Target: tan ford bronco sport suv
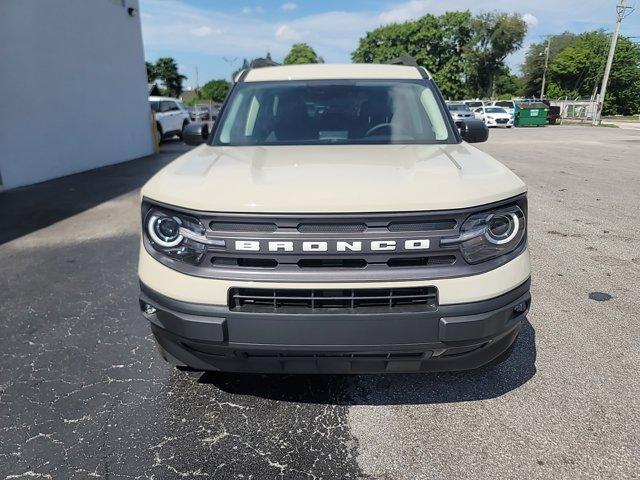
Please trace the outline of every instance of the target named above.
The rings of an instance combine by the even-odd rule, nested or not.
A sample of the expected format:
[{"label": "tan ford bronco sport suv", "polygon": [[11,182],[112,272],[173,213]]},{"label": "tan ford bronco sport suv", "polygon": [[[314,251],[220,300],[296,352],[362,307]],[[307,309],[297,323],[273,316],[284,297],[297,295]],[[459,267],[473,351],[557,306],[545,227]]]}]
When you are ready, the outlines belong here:
[{"label": "tan ford bronco sport suv", "polygon": [[205,124],[190,124],[184,132],[185,142],[200,145],[164,168],[142,188],[142,247],[140,253],[141,308],[150,325],[163,357],[176,366],[203,371],[306,373],[418,372],[471,369],[508,358],[530,305],[530,262],[527,247],[527,200],[525,184],[505,166],[468,143],[487,140],[487,128],[475,119],[455,124],[435,83],[425,69],[404,61],[399,64],[372,64],[273,66],[246,69],[237,78],[211,133]]}]

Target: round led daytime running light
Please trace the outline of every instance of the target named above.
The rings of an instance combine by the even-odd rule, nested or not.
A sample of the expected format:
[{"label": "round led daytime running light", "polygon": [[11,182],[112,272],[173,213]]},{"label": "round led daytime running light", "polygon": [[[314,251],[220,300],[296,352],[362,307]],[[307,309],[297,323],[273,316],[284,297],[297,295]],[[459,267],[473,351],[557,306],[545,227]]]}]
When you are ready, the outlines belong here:
[{"label": "round led daytime running light", "polygon": [[178,217],[170,217],[157,214],[154,214],[149,217],[147,224],[147,230],[149,235],[153,242],[164,248],[169,248],[177,246],[182,242],[184,237],[179,233],[179,229],[174,239],[164,239],[155,231],[161,221],[165,220],[170,220],[175,221],[179,225],[183,224]]},{"label": "round led daytime running light", "polygon": [[[485,235],[486,240],[495,245],[502,245],[508,243],[514,239],[520,230],[520,221],[516,213],[510,212],[505,213],[501,213],[496,216],[495,214],[491,214],[487,217]],[[495,217],[503,217],[509,219],[509,234],[504,237],[493,236],[489,228],[489,222]]]}]

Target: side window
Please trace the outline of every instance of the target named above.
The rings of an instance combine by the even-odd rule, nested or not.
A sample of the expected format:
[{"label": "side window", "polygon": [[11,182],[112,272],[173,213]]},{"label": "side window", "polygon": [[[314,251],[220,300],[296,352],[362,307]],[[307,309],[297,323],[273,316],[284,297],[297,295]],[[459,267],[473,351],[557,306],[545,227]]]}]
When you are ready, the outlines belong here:
[{"label": "side window", "polygon": [[173,102],[166,101],[162,101],[161,104],[161,112],[167,112],[171,111]]},{"label": "side window", "polygon": [[152,110],[157,113],[158,112],[160,111],[160,102],[156,101],[150,101],[150,105]]}]

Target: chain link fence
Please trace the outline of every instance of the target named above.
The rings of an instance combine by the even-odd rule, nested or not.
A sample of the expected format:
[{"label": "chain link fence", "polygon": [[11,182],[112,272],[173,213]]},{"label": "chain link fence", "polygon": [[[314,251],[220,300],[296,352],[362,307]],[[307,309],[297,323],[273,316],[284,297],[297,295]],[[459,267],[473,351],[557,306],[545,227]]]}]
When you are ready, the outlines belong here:
[{"label": "chain link fence", "polygon": [[598,102],[594,99],[588,99],[584,100],[561,100],[551,101],[551,106],[555,106],[560,108],[560,114],[561,122],[567,121],[574,122],[585,123],[592,122],[594,117],[598,111]]}]

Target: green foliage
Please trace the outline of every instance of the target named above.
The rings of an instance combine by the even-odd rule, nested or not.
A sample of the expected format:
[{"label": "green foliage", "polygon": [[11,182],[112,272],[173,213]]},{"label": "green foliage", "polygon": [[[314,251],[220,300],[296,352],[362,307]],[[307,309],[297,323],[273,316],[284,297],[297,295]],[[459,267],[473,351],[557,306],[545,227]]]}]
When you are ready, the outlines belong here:
[{"label": "green foliage", "polygon": [[466,95],[464,50],[471,40],[471,14],[467,12],[448,12],[441,16],[426,15],[415,21],[386,25],[366,34],[360,41],[352,56],[353,61],[363,63],[382,63],[403,55],[409,55],[433,73],[445,96],[449,98],[462,98]]},{"label": "green foliage", "polygon": [[495,90],[496,94],[493,96],[499,99],[511,99],[518,96],[522,89],[522,83],[520,78],[512,74],[507,67],[503,67],[498,73],[495,79]]},{"label": "green foliage", "polygon": [[[521,67],[522,73],[522,95],[529,98],[540,97],[546,52],[547,42],[546,41],[531,45],[527,51],[524,62]],[[553,62],[558,53],[575,41],[578,36],[569,32],[558,35],[554,35],[550,37],[549,63]],[[552,98],[548,88],[546,88],[547,92],[546,96]]]},{"label": "green foliage", "polygon": [[149,62],[145,62],[146,66],[147,77],[148,81],[146,82],[150,84],[155,82],[156,79],[157,81],[158,76],[156,71],[155,64]]},{"label": "green foliage", "polygon": [[146,62],[148,82],[151,83],[159,79],[162,83],[165,94],[171,97],[179,97],[183,90],[182,83],[187,77],[179,73],[176,61],[172,58],[159,58],[155,63]]},{"label": "green foliage", "polygon": [[495,82],[505,67],[504,60],[510,54],[518,50],[522,45],[527,29],[526,24],[520,15],[495,12],[488,12],[475,17],[472,21],[473,38],[471,46],[467,49],[468,79],[477,97],[492,97],[497,90]]},{"label": "green foliage", "polygon": [[230,84],[225,80],[212,80],[207,83],[200,89],[198,97],[201,100],[209,102],[222,103],[225,99],[228,92],[230,88]]},{"label": "green foliage", "polygon": [[448,12],[439,16],[428,14],[414,21],[384,26],[366,34],[360,41],[357,49],[353,52],[352,57],[355,62],[372,63],[381,63],[402,55],[409,55],[432,72],[445,97],[458,99],[470,96],[488,96],[492,94],[494,80],[505,70],[504,59],[521,46],[526,30],[526,24],[519,15],[496,13],[488,13],[473,17],[469,11],[462,12]]},{"label": "green foliage", "polygon": [[292,46],[290,51],[284,60],[283,64],[311,64],[324,63],[323,59],[317,55],[315,51],[310,46],[305,43],[297,43]]},{"label": "green foliage", "polygon": [[[611,37],[600,30],[579,35],[565,34],[551,39],[550,61],[547,75],[548,85],[546,98],[590,98],[600,88]],[[604,107],[604,114],[635,115],[640,111],[640,47],[632,43],[628,38],[620,37],[617,45]],[[527,54],[523,68],[525,93],[539,95],[538,78],[542,75],[534,60],[535,52],[540,49],[540,45],[533,45]]]}]

